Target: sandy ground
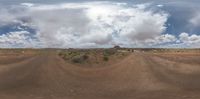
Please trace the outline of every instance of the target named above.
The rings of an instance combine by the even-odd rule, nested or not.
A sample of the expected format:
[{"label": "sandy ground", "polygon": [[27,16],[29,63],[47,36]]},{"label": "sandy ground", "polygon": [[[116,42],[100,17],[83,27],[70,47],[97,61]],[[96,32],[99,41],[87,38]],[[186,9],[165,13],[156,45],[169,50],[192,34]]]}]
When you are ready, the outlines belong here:
[{"label": "sandy ground", "polygon": [[[200,55],[195,54],[193,55],[182,54],[180,55],[172,54],[174,55],[153,54],[145,53],[133,53],[124,59],[112,65],[95,68],[83,68],[79,66],[75,66],[62,60],[55,52],[49,52],[38,55],[33,55],[21,57],[9,57],[5,58],[0,56],[0,99],[200,99],[200,62],[197,60],[200,60]],[[10,60],[9,64],[6,60]]]}]

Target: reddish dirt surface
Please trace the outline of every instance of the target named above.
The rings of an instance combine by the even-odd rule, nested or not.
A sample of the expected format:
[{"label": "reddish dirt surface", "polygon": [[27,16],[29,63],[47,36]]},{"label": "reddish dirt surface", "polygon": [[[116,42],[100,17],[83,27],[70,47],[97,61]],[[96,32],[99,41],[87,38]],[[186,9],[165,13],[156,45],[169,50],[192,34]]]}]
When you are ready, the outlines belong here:
[{"label": "reddish dirt surface", "polygon": [[17,62],[13,57],[9,56],[10,62],[3,63],[4,58],[0,57],[0,78],[0,98],[3,99],[200,99],[200,64],[198,60],[200,60],[200,54],[191,55],[185,54],[169,54],[165,55],[161,53],[157,54],[149,53],[132,53],[128,56],[120,61],[116,62],[112,65],[95,68],[86,68],[78,66],[75,66],[69,63],[66,63],[63,59],[58,56],[56,52],[51,51],[47,51],[36,55],[26,55],[22,57],[15,57]]}]

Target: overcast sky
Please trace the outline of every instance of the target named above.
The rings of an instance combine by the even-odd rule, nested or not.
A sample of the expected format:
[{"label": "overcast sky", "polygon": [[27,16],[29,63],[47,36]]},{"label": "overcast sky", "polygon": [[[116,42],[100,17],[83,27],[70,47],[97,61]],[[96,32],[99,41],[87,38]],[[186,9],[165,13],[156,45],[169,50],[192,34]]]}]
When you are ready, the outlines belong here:
[{"label": "overcast sky", "polygon": [[125,47],[145,47],[180,48],[200,48],[200,13],[199,0],[110,0],[106,1],[100,0],[50,0],[0,0],[0,48],[42,48],[46,47],[51,48],[97,48],[111,47],[115,45],[119,45]]}]

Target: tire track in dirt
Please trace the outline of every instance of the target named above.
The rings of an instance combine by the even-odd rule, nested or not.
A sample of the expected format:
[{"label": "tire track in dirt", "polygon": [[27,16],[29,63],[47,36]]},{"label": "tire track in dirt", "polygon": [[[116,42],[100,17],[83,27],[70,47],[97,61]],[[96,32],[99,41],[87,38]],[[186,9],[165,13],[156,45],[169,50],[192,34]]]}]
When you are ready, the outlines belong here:
[{"label": "tire track in dirt", "polygon": [[[0,90],[8,89],[12,88],[11,89],[16,87],[19,86],[26,84],[27,82],[28,81],[28,82],[33,81],[27,76],[30,75],[34,72],[29,72],[33,70],[34,70],[34,65],[28,64],[33,61],[38,57],[34,56],[36,57],[32,57],[23,61],[13,64],[5,65],[0,66]],[[26,79],[27,79],[28,77],[28,80],[25,80]]]},{"label": "tire track in dirt", "polygon": [[199,59],[200,61],[200,55],[154,55],[156,56],[163,59],[176,62],[188,64],[193,65],[199,65],[200,63]]},{"label": "tire track in dirt", "polygon": [[7,57],[3,56],[5,57],[1,56],[0,57],[0,65],[6,65],[13,64],[24,61],[34,56],[29,55],[31,56],[5,56]]},{"label": "tire track in dirt", "polygon": [[[193,99],[197,99],[199,91],[199,84],[195,84],[192,82],[199,82],[193,79],[197,76],[178,74],[175,72],[169,71],[168,67],[162,64],[158,64],[152,57],[152,55],[140,53],[134,53],[117,63],[110,66],[103,66],[99,68],[86,68],[78,66],[73,65],[65,62],[54,52],[46,52],[31,59],[17,65],[13,65],[14,67],[4,73],[0,72],[0,96],[4,99],[23,99],[134,99],[172,99],[185,99],[181,96],[187,94],[189,95],[185,98]],[[192,91],[187,89],[181,90],[182,88],[186,88],[185,85],[191,88],[196,88],[196,92],[189,92]],[[193,84],[196,86],[189,86],[189,84]],[[187,77],[194,77],[190,79]]]},{"label": "tire track in dirt", "polygon": [[161,58],[162,61],[159,61],[159,58],[161,57],[153,56],[152,57],[146,56],[148,61],[150,65],[151,69],[156,77],[164,82],[168,83],[172,85],[176,86],[185,90],[190,90],[199,91],[200,89],[200,78],[199,80],[200,72],[200,64],[195,66],[189,65],[190,64],[185,64],[178,62],[170,61],[167,59],[165,59]]}]

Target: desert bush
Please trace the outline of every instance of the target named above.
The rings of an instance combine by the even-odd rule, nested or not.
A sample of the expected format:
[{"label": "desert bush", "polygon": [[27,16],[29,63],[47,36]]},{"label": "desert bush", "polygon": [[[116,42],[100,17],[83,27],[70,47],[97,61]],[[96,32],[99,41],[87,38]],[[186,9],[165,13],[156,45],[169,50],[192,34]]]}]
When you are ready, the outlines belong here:
[{"label": "desert bush", "polygon": [[110,59],[106,56],[104,56],[103,59],[104,61],[108,61]]},{"label": "desert bush", "polygon": [[77,63],[82,63],[83,61],[82,57],[78,56],[76,56],[72,58],[72,62]]},{"label": "desert bush", "polygon": [[59,55],[60,56],[64,56],[66,54],[63,52],[59,52],[58,56]]},{"label": "desert bush", "polygon": [[104,53],[104,56],[108,56],[113,55],[118,51],[115,49],[105,49],[103,53]]},{"label": "desert bush", "polygon": [[84,54],[82,55],[77,55],[73,57],[72,58],[72,62],[77,63],[82,63],[86,61],[89,57],[88,55]]},{"label": "desert bush", "polygon": [[90,57],[89,56],[85,54],[82,56],[84,60],[86,60]]},{"label": "desert bush", "polygon": [[69,60],[69,57],[67,55],[63,55],[62,58],[65,60]]},{"label": "desert bush", "polygon": [[63,54],[61,52],[57,55],[62,56]]}]

